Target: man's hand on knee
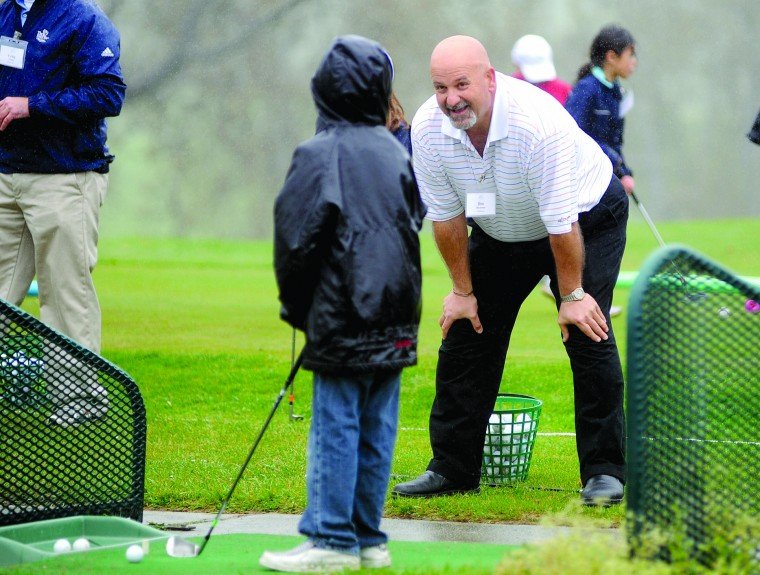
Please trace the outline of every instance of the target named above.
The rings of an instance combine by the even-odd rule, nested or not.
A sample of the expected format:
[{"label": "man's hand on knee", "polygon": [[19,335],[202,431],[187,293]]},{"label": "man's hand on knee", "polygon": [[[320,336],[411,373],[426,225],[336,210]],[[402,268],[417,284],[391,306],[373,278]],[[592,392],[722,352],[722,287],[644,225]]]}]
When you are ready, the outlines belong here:
[{"label": "man's hand on knee", "polygon": [[483,333],[483,327],[478,316],[478,308],[476,296],[472,292],[464,294],[453,291],[444,298],[442,317],[438,320],[442,330],[442,338],[446,339],[449,330],[455,321],[462,319],[468,319],[477,333]]},{"label": "man's hand on knee", "polygon": [[560,307],[558,321],[561,329],[563,342],[567,342],[569,335],[568,325],[575,325],[588,337],[596,342],[608,339],[607,333],[609,329],[606,319],[601,309],[594,298],[587,293],[582,300],[562,303]]}]

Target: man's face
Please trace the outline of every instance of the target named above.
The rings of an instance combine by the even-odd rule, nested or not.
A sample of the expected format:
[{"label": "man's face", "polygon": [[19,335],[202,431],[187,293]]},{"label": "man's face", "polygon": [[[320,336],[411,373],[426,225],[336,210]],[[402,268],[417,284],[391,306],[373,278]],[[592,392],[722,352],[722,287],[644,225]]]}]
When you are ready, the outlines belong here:
[{"label": "man's face", "polygon": [[431,75],[438,105],[456,129],[468,130],[481,123],[487,124],[490,120],[490,115],[495,87],[495,74],[493,69],[483,66],[469,65],[442,66],[431,66]]}]

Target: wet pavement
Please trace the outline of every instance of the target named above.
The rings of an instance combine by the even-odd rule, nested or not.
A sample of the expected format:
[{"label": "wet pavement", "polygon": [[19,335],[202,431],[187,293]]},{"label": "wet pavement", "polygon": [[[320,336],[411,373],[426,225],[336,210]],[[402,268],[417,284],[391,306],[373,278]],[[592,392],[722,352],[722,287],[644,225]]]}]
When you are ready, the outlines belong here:
[{"label": "wet pavement", "polygon": [[[542,542],[573,531],[568,527],[550,527],[520,524],[465,523],[444,521],[412,520],[384,518],[380,526],[388,535],[391,540],[416,541],[445,541],[517,545]],[[297,528],[300,515],[265,513],[261,514],[223,514],[213,534],[243,533],[277,535],[299,535]],[[185,536],[205,536],[216,514],[208,513],[144,510],[143,522],[170,531],[176,529],[183,532]],[[595,532],[609,533],[613,537],[622,536],[619,529],[594,529]]]}]

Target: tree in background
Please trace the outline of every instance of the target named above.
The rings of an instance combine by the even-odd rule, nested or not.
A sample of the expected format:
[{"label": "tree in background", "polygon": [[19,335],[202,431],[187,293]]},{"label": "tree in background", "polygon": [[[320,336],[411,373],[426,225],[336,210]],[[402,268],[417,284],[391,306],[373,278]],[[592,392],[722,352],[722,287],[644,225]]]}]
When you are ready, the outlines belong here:
[{"label": "tree in background", "polygon": [[626,137],[626,156],[638,167],[640,192],[654,218],[675,219],[760,216],[760,204],[754,200],[754,176],[760,169],[760,156],[745,138],[747,118],[757,113],[757,92],[752,75],[740,71],[760,68],[760,53],[750,42],[760,25],[760,13],[750,1],[718,3],[705,0],[664,4],[656,0],[620,3],[495,0],[483,0],[468,6],[468,18],[462,19],[461,3],[424,0],[182,0],[147,1],[99,0],[122,32],[122,61],[129,90],[122,115],[109,124],[109,145],[118,158],[111,175],[109,198],[103,210],[103,235],[152,235],[269,238],[274,197],[282,184],[293,147],[313,134],[316,115],[307,85],[320,55],[335,36],[354,33],[377,39],[391,52],[397,72],[394,86],[411,119],[418,106],[432,94],[428,73],[429,50],[443,37],[457,32],[483,38],[497,70],[511,71],[510,48],[524,33],[540,33],[552,42],[558,74],[569,77],[587,54],[589,36],[608,22],[624,22],[636,31],[642,47],[639,68],[630,86],[639,96]]}]

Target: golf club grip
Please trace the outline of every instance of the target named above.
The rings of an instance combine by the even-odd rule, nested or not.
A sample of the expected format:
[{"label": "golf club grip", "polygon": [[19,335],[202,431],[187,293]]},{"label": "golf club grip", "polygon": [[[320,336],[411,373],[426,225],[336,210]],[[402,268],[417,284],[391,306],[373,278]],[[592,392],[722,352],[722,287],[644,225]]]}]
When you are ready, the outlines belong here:
[{"label": "golf club grip", "polygon": [[225,510],[251,459],[283,398],[287,392],[301,366],[303,359],[303,350],[301,350],[293,365],[286,381],[277,397],[271,410],[256,438],[248,454],[246,459],[223,502],[199,548],[198,555],[200,555],[209,539],[221,516]]}]

